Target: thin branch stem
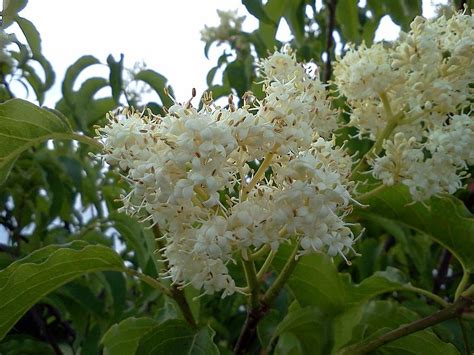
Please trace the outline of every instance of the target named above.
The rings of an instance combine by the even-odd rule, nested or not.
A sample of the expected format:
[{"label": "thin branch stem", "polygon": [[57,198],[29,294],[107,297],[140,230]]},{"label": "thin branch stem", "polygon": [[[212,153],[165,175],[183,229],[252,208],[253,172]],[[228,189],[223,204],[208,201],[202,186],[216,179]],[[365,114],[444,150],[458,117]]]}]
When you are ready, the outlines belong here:
[{"label": "thin branch stem", "polygon": [[466,292],[461,295],[453,304],[427,317],[415,321],[409,324],[403,325],[374,339],[368,341],[364,341],[341,349],[340,354],[353,354],[366,353],[376,349],[388,343],[408,335],[442,322],[446,320],[458,317],[462,314],[463,310],[467,308],[473,304],[472,293],[474,291],[474,287],[470,293]]},{"label": "thin branch stem", "polygon": [[132,269],[127,269],[125,272],[130,275],[138,278],[150,286],[161,291],[161,292],[170,297],[171,297],[171,293],[169,289],[156,279],[151,277],[147,275]]},{"label": "thin branch stem", "polygon": [[404,286],[404,287],[400,289],[404,291],[409,291],[417,293],[423,295],[428,298],[434,301],[440,305],[445,308],[449,306],[449,303],[443,299],[439,296],[427,290],[423,289],[414,286],[408,285],[410,286]]},{"label": "thin branch stem", "polygon": [[299,246],[298,240],[294,249],[282,270],[275,281],[266,292],[259,303],[257,303],[257,307],[253,307],[248,310],[246,320],[243,326],[238,340],[234,348],[234,354],[238,355],[245,354],[250,345],[255,337],[257,326],[260,321],[267,313],[271,304],[274,300],[290,276],[297,263],[296,256]]}]

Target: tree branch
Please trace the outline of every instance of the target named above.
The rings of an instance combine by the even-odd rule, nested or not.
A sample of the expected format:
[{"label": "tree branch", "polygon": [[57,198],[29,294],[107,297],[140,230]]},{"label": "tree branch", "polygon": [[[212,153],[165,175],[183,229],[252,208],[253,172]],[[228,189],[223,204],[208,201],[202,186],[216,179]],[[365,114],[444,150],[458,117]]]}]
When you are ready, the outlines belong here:
[{"label": "tree branch", "polygon": [[465,309],[469,308],[474,302],[472,295],[474,292],[474,286],[471,286],[471,288],[467,290],[452,304],[444,309],[424,318],[415,321],[409,324],[403,325],[398,328],[369,341],[365,341],[343,348],[340,352],[340,354],[353,354],[366,353],[376,349],[381,346],[405,336],[427,328],[434,325],[453,318],[459,317]]},{"label": "tree branch", "polygon": [[325,63],[324,74],[324,82],[326,83],[330,80],[332,73],[332,55],[334,48],[334,43],[333,32],[335,28],[336,22],[336,14],[337,0],[327,0],[328,16],[328,23],[326,37],[326,50],[327,58]]}]

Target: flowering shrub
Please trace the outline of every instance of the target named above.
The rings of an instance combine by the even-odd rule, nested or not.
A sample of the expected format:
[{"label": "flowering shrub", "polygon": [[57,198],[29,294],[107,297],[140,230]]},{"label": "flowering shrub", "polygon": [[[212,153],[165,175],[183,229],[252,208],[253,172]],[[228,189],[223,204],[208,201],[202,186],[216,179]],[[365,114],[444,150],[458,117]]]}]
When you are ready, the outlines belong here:
[{"label": "flowering shrub", "polygon": [[[474,125],[472,117],[474,18],[465,11],[431,20],[417,17],[395,43],[348,45],[346,52],[326,68],[334,66],[334,79],[325,84],[315,63],[300,63],[290,44],[258,61],[254,94],[242,84],[235,91],[245,91],[237,104],[231,94],[226,105],[219,105],[210,89],[198,103],[194,89],[190,100],[183,103],[161,93],[162,106],[116,108],[96,128],[97,139],[87,137],[91,124],[78,134],[70,124],[81,126],[80,92],[74,92],[70,77],[97,60],[85,56],[66,75],[64,99],[57,104],[60,111],[42,109],[17,98],[0,104],[0,134],[6,138],[0,145],[0,181],[8,176],[18,153],[48,139],[73,139],[101,151],[87,156],[80,146],[57,146],[71,170],[76,166],[70,161],[92,157],[84,167],[70,174],[79,184],[90,174],[104,201],[95,201],[99,216],[88,224],[70,228],[75,234],[68,244],[51,244],[30,253],[0,270],[0,324],[1,340],[29,308],[51,292],[47,306],[60,308],[85,335],[78,351],[87,352],[90,337],[109,354],[188,353],[216,353],[233,349],[236,354],[265,352],[306,354],[413,353],[454,354],[469,349],[473,315],[474,289],[470,279],[474,268],[474,218],[457,197],[468,180],[474,164]],[[207,42],[232,43],[241,51],[251,48],[237,12],[219,12],[221,26],[205,28],[202,35]],[[75,294],[85,295],[98,319],[90,327],[68,300]],[[124,65],[110,57],[112,98],[103,102],[119,104],[124,82],[117,79]],[[120,277],[100,273],[104,289],[88,278],[70,288],[60,286],[87,273],[116,271]],[[34,348],[30,342],[9,334],[0,351]],[[144,68],[133,76],[149,84],[166,81],[160,74]],[[123,244],[113,248],[109,239],[96,243],[97,231],[121,234]],[[38,194],[58,204],[58,197],[35,187]],[[104,87],[104,80],[86,82],[82,88]],[[113,309],[110,319],[103,320],[102,306]],[[47,184],[59,190],[62,186],[50,177]],[[256,14],[266,10],[245,2]],[[77,194],[85,205],[91,194]],[[441,327],[460,327],[460,335]],[[412,274],[409,280],[397,266]],[[118,170],[122,181],[116,180],[113,170]],[[119,197],[119,205],[106,196]],[[92,303],[96,296],[105,303]],[[373,300],[384,293],[387,299]],[[241,64],[229,63],[232,70]],[[23,177],[14,169],[11,175]],[[42,229],[54,229],[52,223]]]}]

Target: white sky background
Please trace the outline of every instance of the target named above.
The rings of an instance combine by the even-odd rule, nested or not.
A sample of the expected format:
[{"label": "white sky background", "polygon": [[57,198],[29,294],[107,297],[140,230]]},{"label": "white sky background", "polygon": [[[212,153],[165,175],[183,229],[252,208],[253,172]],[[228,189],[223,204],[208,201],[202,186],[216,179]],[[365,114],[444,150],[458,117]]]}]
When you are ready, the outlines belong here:
[{"label": "white sky background", "polygon": [[[200,39],[200,31],[205,25],[216,26],[219,22],[216,9],[228,10],[239,9],[239,14],[247,16],[243,29],[249,31],[256,28],[258,24],[257,20],[249,14],[239,0],[214,1],[208,0],[176,0],[172,1],[156,0],[29,0],[28,6],[19,14],[34,23],[42,37],[43,54],[49,59],[56,73],[56,83],[52,90],[47,93],[45,105],[53,107],[61,96],[60,89],[65,70],[81,56],[88,54],[96,56],[99,60],[105,63],[108,55],[112,53],[117,60],[122,52],[125,56],[125,66],[130,68],[137,62],[145,62],[148,68],[155,70],[167,77],[179,102],[189,100],[193,86],[197,89],[198,98],[207,87],[205,80],[207,72],[215,65],[222,48],[213,46],[210,52],[210,61],[204,57],[204,44]],[[399,29],[387,18],[383,18],[375,40],[393,40],[397,38]],[[431,0],[423,0],[423,14],[427,17],[434,17],[434,7]],[[280,40],[289,39],[289,29],[282,20],[277,37]],[[99,72],[85,71],[81,77],[85,78],[93,74],[108,77],[108,68],[104,66]],[[7,238],[5,231],[0,224],[0,242],[5,243]],[[448,2],[446,0],[436,0],[436,4]],[[11,33],[13,26],[6,31]]]},{"label": "white sky background", "polygon": [[[204,44],[200,39],[200,31],[205,25],[216,26],[219,22],[216,9],[228,10],[239,9],[239,14],[248,16],[243,26],[245,30],[252,30],[258,26],[257,20],[249,14],[239,0],[214,1],[210,0],[176,0],[172,1],[153,0],[31,0],[20,14],[34,23],[42,37],[43,54],[50,60],[57,76],[55,86],[46,96],[46,105],[53,106],[60,98],[60,87],[66,68],[83,55],[90,54],[95,56],[104,63],[111,53],[117,60],[122,52],[125,56],[125,66],[131,68],[135,62],[145,62],[148,68],[155,70],[167,77],[179,103],[190,98],[192,87],[197,88],[198,98],[206,88],[205,78],[208,71],[215,65],[222,48],[211,47],[209,61],[204,56]],[[397,38],[398,28],[388,17],[383,19],[375,40],[392,40]],[[289,29],[282,20],[277,38],[281,40],[289,39]],[[103,71],[90,69],[81,76],[85,78],[93,74],[108,77],[108,69],[104,66]],[[431,4],[432,0],[424,0],[424,15],[430,17],[434,15],[434,8]],[[435,3],[447,3],[443,0]]]}]

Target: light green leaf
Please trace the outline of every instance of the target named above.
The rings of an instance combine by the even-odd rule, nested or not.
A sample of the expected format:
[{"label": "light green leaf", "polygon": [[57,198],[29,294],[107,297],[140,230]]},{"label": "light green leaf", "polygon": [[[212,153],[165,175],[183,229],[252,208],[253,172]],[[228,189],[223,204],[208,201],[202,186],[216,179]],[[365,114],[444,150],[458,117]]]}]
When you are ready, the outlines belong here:
[{"label": "light green leaf", "polygon": [[0,297],[2,301],[0,305],[0,341],[24,313],[44,296],[68,282],[86,273],[109,270],[114,271],[124,271],[123,261],[117,253],[110,248],[98,245],[90,245],[78,241],[62,246],[50,246],[36,251],[28,256],[13,263],[0,272]]},{"label": "light green leaf", "polygon": [[110,355],[128,355],[135,354],[140,340],[149,330],[158,325],[157,321],[153,319],[144,317],[140,318],[131,317],[124,320],[119,323],[112,326],[104,335],[102,341],[104,345],[104,353]]},{"label": "light green leaf", "polygon": [[368,218],[375,216],[403,224],[429,236],[449,250],[461,263],[467,272],[474,272],[474,217],[467,209],[461,201],[452,196],[434,197],[422,203],[413,203],[408,190],[405,186],[398,186],[388,187],[362,201],[370,206],[363,209],[358,209],[357,213]]},{"label": "light green leaf", "polygon": [[72,131],[69,125],[57,115],[47,110],[40,108],[33,104],[21,99],[14,99],[0,104],[0,176],[4,181],[15,159],[25,150],[37,144],[45,141],[49,139],[63,139],[67,138],[72,139]]},{"label": "light green leaf", "polygon": [[187,325],[184,321],[173,319],[167,321],[160,325],[154,327],[140,339],[140,342],[136,353],[141,355],[154,354],[175,354],[204,355],[219,354],[219,350],[212,340],[215,333],[212,329],[208,327],[198,330],[194,330]]},{"label": "light green leaf", "polygon": [[360,26],[358,12],[357,0],[340,0],[337,2],[336,13],[336,19],[338,23],[341,27],[342,33],[345,40],[355,43],[359,43],[360,33]]}]

